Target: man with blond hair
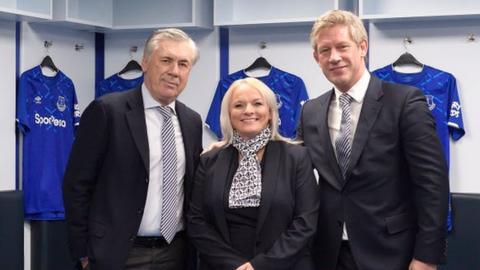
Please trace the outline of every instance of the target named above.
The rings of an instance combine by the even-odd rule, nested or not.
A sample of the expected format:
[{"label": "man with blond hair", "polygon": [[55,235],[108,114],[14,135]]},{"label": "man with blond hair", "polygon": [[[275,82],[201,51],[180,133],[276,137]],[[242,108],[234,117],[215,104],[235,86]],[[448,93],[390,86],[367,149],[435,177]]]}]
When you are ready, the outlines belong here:
[{"label": "man with blond hair", "polygon": [[319,17],[313,26],[310,37],[314,51],[313,55],[326,77],[333,85],[333,89],[304,104],[297,134],[308,149],[314,166],[318,172],[321,198],[317,233],[313,255],[319,270],[433,270],[445,260],[447,203],[448,199],[448,174],[440,142],[436,133],[434,120],[428,108],[423,93],[417,88],[383,82],[369,74],[364,63],[368,48],[368,37],[361,20],[349,11],[331,10]]}]

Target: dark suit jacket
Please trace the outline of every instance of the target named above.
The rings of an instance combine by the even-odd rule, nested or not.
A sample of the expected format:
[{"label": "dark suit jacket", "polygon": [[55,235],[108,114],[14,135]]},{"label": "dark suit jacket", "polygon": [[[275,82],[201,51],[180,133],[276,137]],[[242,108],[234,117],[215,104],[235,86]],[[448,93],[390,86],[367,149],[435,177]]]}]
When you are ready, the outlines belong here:
[{"label": "dark suit jacket", "polygon": [[330,100],[334,94],[333,90],[304,104],[298,132],[300,138],[308,149],[314,165],[320,174],[321,200],[314,257],[318,260],[318,269],[333,270],[336,264],[342,237],[342,223],[346,223],[351,249],[360,270],[405,270],[413,257],[422,261],[436,264],[442,262],[445,256],[446,220],[448,200],[448,176],[445,159],[436,133],[434,120],[428,109],[423,93],[416,88],[383,82],[372,76],[367,90],[353,142],[349,174],[344,182],[334,152],[327,123]]},{"label": "dark suit jacket", "polygon": [[[262,194],[257,225],[256,243],[254,252],[255,256],[250,262],[256,270],[279,269],[299,269],[306,270],[313,269],[313,263],[308,248],[308,244],[314,234],[316,228],[318,205],[318,188],[313,173],[307,150],[301,146],[278,141],[272,141],[267,144],[264,156],[264,164],[262,172]],[[229,233],[224,210],[225,186],[228,182],[228,172],[232,159],[238,159],[238,151],[231,145],[227,147],[214,150],[203,155],[195,177],[191,206],[188,215],[188,234],[200,253],[200,269],[233,270],[247,262],[249,258],[244,258],[235,250],[231,247]]]},{"label": "dark suit jacket", "polygon": [[[149,150],[141,86],[125,92],[108,95],[92,102],[83,113],[65,175],[63,188],[69,240],[74,258],[88,256],[94,269],[123,269],[129,251],[140,224],[146,199],[149,178]],[[194,173],[202,150],[202,126],[200,116],[177,100],[176,109],[182,133],[186,158],[186,169],[184,179],[186,203],[190,197]]]}]

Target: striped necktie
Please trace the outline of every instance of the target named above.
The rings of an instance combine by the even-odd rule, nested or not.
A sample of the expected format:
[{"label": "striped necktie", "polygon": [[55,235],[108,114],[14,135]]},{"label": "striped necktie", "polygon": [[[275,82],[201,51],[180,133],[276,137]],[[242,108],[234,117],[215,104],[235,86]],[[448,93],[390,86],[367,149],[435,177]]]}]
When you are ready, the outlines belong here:
[{"label": "striped necktie", "polygon": [[172,111],[170,107],[166,106],[160,106],[160,112],[163,117],[163,123],[161,133],[162,156],[163,170],[163,179],[162,196],[163,200],[162,207],[161,225],[160,230],[162,235],[169,244],[175,236],[178,223],[177,214],[177,188],[176,169],[177,159],[176,154],[175,133],[172,121]]},{"label": "striped necktie", "polygon": [[351,103],[353,99],[350,95],[344,93],[339,96],[339,101],[342,112],[340,130],[339,134],[335,142],[335,146],[336,150],[338,163],[340,167],[344,181],[346,178],[350,163],[352,129],[351,116]]}]

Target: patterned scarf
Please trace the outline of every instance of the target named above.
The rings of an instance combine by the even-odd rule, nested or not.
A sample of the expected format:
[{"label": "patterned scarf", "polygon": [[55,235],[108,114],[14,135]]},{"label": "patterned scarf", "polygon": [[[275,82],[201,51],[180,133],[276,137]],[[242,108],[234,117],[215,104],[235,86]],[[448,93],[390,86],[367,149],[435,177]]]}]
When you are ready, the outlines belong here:
[{"label": "patterned scarf", "polygon": [[260,203],[262,186],[261,175],[261,167],[259,161],[257,160],[256,153],[268,143],[271,137],[271,131],[268,126],[253,138],[248,140],[243,139],[235,130],[234,132],[232,145],[241,153],[241,157],[238,168],[234,175],[229,195],[229,208],[259,207]]}]

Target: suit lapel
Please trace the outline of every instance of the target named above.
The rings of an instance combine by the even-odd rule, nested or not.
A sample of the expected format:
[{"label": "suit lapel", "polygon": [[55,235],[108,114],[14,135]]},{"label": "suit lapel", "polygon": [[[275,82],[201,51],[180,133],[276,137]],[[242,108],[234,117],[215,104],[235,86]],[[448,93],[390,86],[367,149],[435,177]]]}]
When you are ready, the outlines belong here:
[{"label": "suit lapel", "polygon": [[329,183],[339,190],[343,189],[344,181],[336,157],[333,147],[332,142],[330,135],[328,123],[328,114],[330,105],[330,101],[332,100],[334,93],[333,88],[328,95],[324,95],[320,105],[320,118],[317,125],[317,131],[320,136],[320,142],[318,147],[325,146],[326,151],[325,152],[326,158],[328,161],[329,165],[333,171],[336,179],[326,179]]},{"label": "suit lapel", "polygon": [[238,156],[234,148],[230,144],[227,148],[220,150],[218,158],[213,169],[213,174],[211,184],[211,193],[209,197],[212,199],[213,208],[211,212],[218,227],[222,236],[230,242],[229,232],[228,227],[226,221],[224,205],[225,191],[226,182],[228,181],[229,172],[231,168],[232,161],[233,158],[237,158]]},{"label": "suit lapel", "polygon": [[193,141],[191,140],[191,136],[188,136],[189,133],[187,128],[192,126],[190,123],[190,119],[187,115],[185,105],[177,100],[175,103],[175,108],[179,122],[180,127],[183,141],[186,160],[186,169],[185,167],[186,175],[186,179],[192,179],[194,174],[193,169],[193,163],[192,159],[193,155],[188,155],[193,152],[192,145]]},{"label": "suit lapel", "polygon": [[145,119],[145,114],[141,89],[139,85],[131,94],[127,101],[127,104],[130,110],[126,111],[126,119],[129,130],[132,136],[136,146],[139,152],[144,165],[147,172],[149,171],[149,157],[148,138]]},{"label": "suit lapel", "polygon": [[264,223],[271,206],[273,198],[275,194],[278,178],[279,166],[281,158],[281,154],[279,148],[278,142],[270,141],[266,147],[264,155],[264,167],[262,170],[262,182],[261,201],[259,209],[258,219],[256,228],[257,238],[259,237],[258,233],[259,234]]},{"label": "suit lapel", "polygon": [[379,101],[383,95],[383,89],[382,91],[381,81],[372,76],[365,96],[358,122],[357,127],[352,146],[352,150],[350,164],[350,173],[358,161],[361,154],[364,148],[371,130],[383,105],[383,103]]}]

